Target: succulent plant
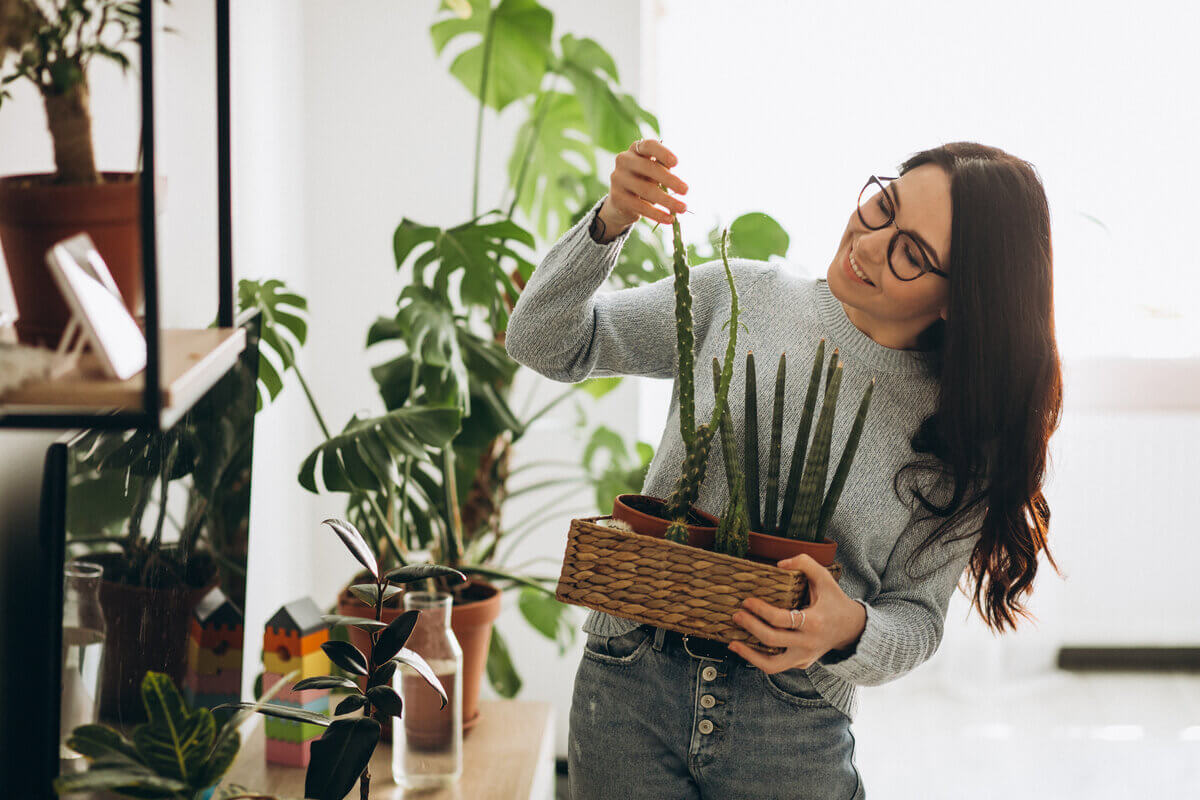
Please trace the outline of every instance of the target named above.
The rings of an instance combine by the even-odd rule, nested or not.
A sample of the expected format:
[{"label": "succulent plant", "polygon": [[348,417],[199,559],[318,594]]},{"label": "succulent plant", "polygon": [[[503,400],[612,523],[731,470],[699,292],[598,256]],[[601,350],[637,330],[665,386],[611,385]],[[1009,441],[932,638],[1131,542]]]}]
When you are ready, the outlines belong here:
[{"label": "succulent plant", "polygon": [[731,295],[731,315],[728,323],[729,337],[712,415],[709,422],[696,426],[694,404],[694,336],[687,260],[678,219],[673,218],[674,243],[675,305],[677,340],[681,436],[686,452],[680,476],[666,502],[667,516],[670,520],[665,536],[669,540],[681,543],[688,543],[686,522],[690,508],[695,502],[705,476],[709,451],[723,412],[726,408],[737,338],[739,309],[737,291],[728,258],[728,228],[722,233],[721,254]]},{"label": "succulent plant", "polygon": [[[716,551],[743,558],[749,550],[748,534],[750,529],[742,470],[729,411],[726,407],[721,415],[720,428],[723,457],[725,464],[729,498],[715,534],[714,547]],[[721,378],[721,369],[718,361],[715,357],[712,363],[714,391],[718,390]]]}]

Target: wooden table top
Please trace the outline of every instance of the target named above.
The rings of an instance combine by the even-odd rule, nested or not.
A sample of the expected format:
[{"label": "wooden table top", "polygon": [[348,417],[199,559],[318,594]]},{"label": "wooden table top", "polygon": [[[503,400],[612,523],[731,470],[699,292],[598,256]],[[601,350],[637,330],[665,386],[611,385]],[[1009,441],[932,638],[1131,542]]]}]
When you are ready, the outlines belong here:
[{"label": "wooden table top", "polygon": [[[461,778],[454,786],[438,791],[406,791],[392,781],[390,742],[382,741],[371,759],[371,799],[376,800],[514,800],[545,800],[553,797],[553,772],[555,737],[553,707],[547,702],[512,700],[480,700],[480,722],[464,737],[463,770]],[[262,715],[254,715],[249,731],[243,731],[243,743],[238,758],[222,783],[233,783],[282,798],[303,798],[305,769],[265,763]],[[349,797],[358,799],[357,783]]]}]

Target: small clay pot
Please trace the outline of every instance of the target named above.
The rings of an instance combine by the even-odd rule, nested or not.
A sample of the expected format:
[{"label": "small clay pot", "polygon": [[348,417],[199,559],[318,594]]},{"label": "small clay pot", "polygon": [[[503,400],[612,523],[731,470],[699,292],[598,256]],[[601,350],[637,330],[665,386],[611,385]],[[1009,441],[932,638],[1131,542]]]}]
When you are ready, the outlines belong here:
[{"label": "small clay pot", "polygon": [[774,565],[779,561],[804,553],[809,555],[824,567],[829,567],[834,563],[837,546],[836,542],[827,538],[820,542],[805,541],[750,531],[749,536],[749,556],[753,559]]},{"label": "small clay pot", "polygon": [[[655,497],[633,494],[623,494],[615,498],[612,518],[626,522],[637,533],[662,539],[670,522],[665,516],[665,501]],[[692,506],[689,512],[689,521],[687,525],[690,543],[697,547],[693,540],[703,542],[706,536],[710,548],[720,520]]]}]

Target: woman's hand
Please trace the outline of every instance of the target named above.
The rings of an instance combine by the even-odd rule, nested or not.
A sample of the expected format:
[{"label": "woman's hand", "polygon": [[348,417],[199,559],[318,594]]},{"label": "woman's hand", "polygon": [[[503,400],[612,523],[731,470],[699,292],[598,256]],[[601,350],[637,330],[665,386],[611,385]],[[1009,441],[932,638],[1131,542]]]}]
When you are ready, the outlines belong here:
[{"label": "woman's hand", "polygon": [[673,222],[673,214],[686,212],[686,205],[669,194],[664,188],[682,194],[687,193],[688,185],[669,171],[679,163],[677,157],[657,140],[643,139],[632,144],[628,150],[617,155],[614,169],[611,174],[609,195],[598,213],[610,232],[622,230],[643,217],[669,225]]},{"label": "woman's hand", "polygon": [[[859,639],[865,627],[866,613],[862,605],[844,593],[831,573],[808,554],[801,555],[778,562],[778,567],[802,571],[807,578],[810,603],[804,610],[804,620],[800,630],[795,630],[789,610],[771,605],[758,598],[747,598],[743,603],[743,608],[733,614],[733,620],[768,646],[787,648],[784,652],[774,655],[765,654],[740,642],[730,643],[729,649],[769,674],[797,667],[806,668],[830,650],[850,648]],[[797,611],[796,622],[801,620]]]}]

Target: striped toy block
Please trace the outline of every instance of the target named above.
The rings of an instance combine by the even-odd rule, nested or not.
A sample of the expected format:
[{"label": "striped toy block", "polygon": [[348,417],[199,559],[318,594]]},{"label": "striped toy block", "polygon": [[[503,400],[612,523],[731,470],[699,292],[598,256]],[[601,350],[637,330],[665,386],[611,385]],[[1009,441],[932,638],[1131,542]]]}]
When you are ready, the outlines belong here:
[{"label": "striped toy block", "polygon": [[294,631],[287,631],[282,629],[267,627],[264,634],[263,645],[264,652],[277,653],[281,659],[288,659],[321,651],[321,646],[329,637],[329,628],[324,628],[314,631],[303,637]]},{"label": "striped toy block", "polygon": [[189,639],[187,645],[187,662],[191,670],[200,674],[217,674],[221,672],[231,670],[240,671],[243,653],[241,649],[229,649],[219,654],[213,650],[202,646],[193,639]]},{"label": "striped toy block", "polygon": [[[302,678],[297,678],[288,682],[287,688],[282,689],[273,697],[272,702],[277,702],[282,704],[307,708],[312,704],[323,700],[325,704],[325,711],[328,707],[330,689],[308,689],[297,692],[290,687]],[[271,690],[283,677],[277,672],[265,671],[263,681],[263,692]]]},{"label": "striped toy block", "polygon": [[330,669],[330,663],[327,655],[321,649],[301,657],[291,657],[284,659],[276,652],[264,650],[263,655],[263,663],[267,672],[273,672],[283,675],[295,669],[300,670],[296,680],[312,677],[327,675]]},{"label": "striped toy block", "polygon": [[298,743],[321,737],[325,727],[312,723],[283,719],[271,716],[267,716],[264,722],[264,732],[268,739]]},{"label": "striped toy block", "polygon": [[241,684],[241,677],[240,670],[234,671],[227,670],[218,674],[212,675],[198,674],[189,672],[184,679],[184,686],[190,688],[197,694],[240,694]]},{"label": "striped toy block", "polygon": [[244,630],[242,626],[216,625],[201,626],[199,622],[193,619],[189,631],[189,639],[198,642],[202,647],[222,651],[230,648],[243,649]]},{"label": "striped toy block", "polygon": [[268,763],[299,767],[307,767],[311,757],[311,746],[313,739],[298,743],[269,739],[265,741],[265,755]]}]

